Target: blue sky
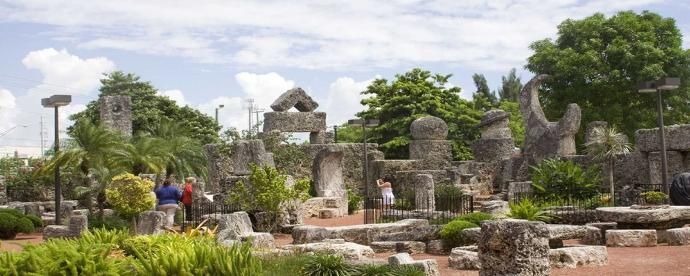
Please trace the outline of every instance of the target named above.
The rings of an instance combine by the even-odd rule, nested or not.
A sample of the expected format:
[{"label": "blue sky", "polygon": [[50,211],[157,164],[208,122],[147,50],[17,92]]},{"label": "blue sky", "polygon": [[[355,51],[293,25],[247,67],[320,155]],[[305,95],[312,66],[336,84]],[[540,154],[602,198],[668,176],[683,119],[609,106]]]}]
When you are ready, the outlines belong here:
[{"label": "blue sky", "polygon": [[268,110],[271,102],[284,91],[295,86],[302,87],[321,103],[319,110],[328,112],[329,124],[340,124],[361,110],[359,94],[373,78],[387,78],[415,67],[454,75],[450,83],[463,89],[461,97],[470,98],[474,88],[470,75],[476,72],[485,74],[492,89],[499,87],[501,77],[514,67],[525,82],[532,75],[523,69],[530,52],[527,45],[536,40],[555,37],[557,24],[568,18],[580,19],[596,12],[611,14],[623,10],[650,10],[675,19],[683,34],[690,35],[690,20],[682,16],[690,13],[690,4],[685,1],[633,0],[603,1],[547,0],[483,1],[478,0],[398,1],[205,1],[76,1],[0,1],[0,119],[0,134],[14,127],[13,131],[0,138],[0,146],[40,146],[40,116],[44,115],[46,135],[52,137],[52,113],[40,107],[40,98],[57,93],[74,94],[74,103],[63,110],[62,126],[69,125],[66,115],[82,110],[86,103],[96,98],[101,74],[115,70],[136,73],[180,104],[192,106],[212,115],[216,105],[225,104],[220,114],[222,125],[246,128],[246,98],[255,98],[258,106]]}]

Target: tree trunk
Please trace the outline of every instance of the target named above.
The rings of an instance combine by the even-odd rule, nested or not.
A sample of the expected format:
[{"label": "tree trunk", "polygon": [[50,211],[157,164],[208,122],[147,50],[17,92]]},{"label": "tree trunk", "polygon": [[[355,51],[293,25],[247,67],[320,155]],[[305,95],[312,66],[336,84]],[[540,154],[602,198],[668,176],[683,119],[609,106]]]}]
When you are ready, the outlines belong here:
[{"label": "tree trunk", "polygon": [[611,196],[610,195],[612,206],[615,206],[615,196],[614,169],[615,160],[611,159],[609,160],[608,169],[608,175],[610,188],[610,192]]}]

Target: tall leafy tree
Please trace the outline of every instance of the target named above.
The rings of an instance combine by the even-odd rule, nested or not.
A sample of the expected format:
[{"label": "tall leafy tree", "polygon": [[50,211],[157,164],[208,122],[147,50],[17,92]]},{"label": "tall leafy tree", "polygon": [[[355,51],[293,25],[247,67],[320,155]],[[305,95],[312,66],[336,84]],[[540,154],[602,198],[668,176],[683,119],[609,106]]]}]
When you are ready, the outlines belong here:
[{"label": "tall leafy tree", "polygon": [[191,138],[193,135],[191,131],[183,126],[182,122],[177,122],[167,119],[163,119],[160,124],[153,126],[155,127],[148,132],[157,139],[161,139],[161,144],[163,158],[165,162],[165,166],[166,176],[176,174],[182,177],[193,175],[204,178],[207,173],[207,161],[203,146],[196,140]]},{"label": "tall leafy tree", "polygon": [[[197,110],[187,106],[181,108],[173,101],[167,97],[156,95],[157,89],[148,82],[140,80],[140,77],[134,74],[117,71],[105,75],[101,81],[100,96],[127,95],[131,97],[132,102],[133,132],[151,130],[163,120],[168,119],[179,123],[181,127],[190,131],[191,137],[202,144],[213,143],[219,141],[218,132],[220,128],[213,118],[204,114]],[[71,119],[76,120],[86,118],[95,123],[99,123],[99,100],[88,103],[86,110],[72,115]]]},{"label": "tall leafy tree", "polygon": [[522,85],[520,77],[517,77],[515,68],[512,68],[507,76],[502,76],[502,85],[500,89],[499,87],[498,94],[501,101],[505,101],[518,102],[521,89],[523,85]]},{"label": "tall leafy tree", "polygon": [[527,68],[536,74],[548,74],[552,76],[544,85],[541,97],[547,116],[560,117],[569,103],[578,103],[582,109],[582,125],[595,120],[603,120],[620,127],[625,134],[632,136],[636,129],[656,126],[656,108],[657,98],[653,95],[636,93],[636,84],[642,81],[657,79],[666,76],[680,77],[682,85],[679,89],[668,93],[664,96],[665,122],[669,124],[690,122],[690,91],[687,84],[690,76],[690,52],[682,48],[681,34],[672,18],[664,18],[657,14],[645,11],[639,14],[631,11],[625,11],[608,18],[602,14],[596,14],[581,20],[567,20],[558,25],[558,38],[554,41],[547,39],[534,42],[530,47],[535,52],[529,57]]},{"label": "tall leafy tree", "polygon": [[453,152],[454,158],[463,160],[473,158],[469,146],[472,141],[478,138],[479,132],[475,127],[482,114],[474,108],[471,103],[460,98],[458,93],[462,90],[458,87],[447,88],[446,84],[452,75],[433,74],[428,71],[417,68],[403,74],[396,75],[394,80],[378,79],[372,82],[362,94],[371,96],[361,101],[367,109],[357,114],[360,118],[380,120],[380,126],[371,129],[369,141],[378,143],[388,158],[405,158],[409,156],[408,148],[410,137],[409,126],[415,119],[429,115],[438,117],[444,120],[449,126],[449,139],[453,144]]},{"label": "tall leafy tree", "polygon": [[597,161],[605,162],[607,166],[606,167],[611,197],[611,202],[615,203],[615,196],[614,167],[617,156],[627,154],[631,151],[631,147],[626,136],[622,133],[618,132],[615,127],[598,127],[593,129],[590,141],[585,144],[587,152],[590,155]]},{"label": "tall leafy tree", "polygon": [[475,105],[475,108],[479,109],[483,111],[487,111],[491,109],[497,105],[497,98],[494,92],[491,92],[487,83],[487,81],[484,75],[475,73],[472,77],[477,90],[473,95],[473,101]]}]

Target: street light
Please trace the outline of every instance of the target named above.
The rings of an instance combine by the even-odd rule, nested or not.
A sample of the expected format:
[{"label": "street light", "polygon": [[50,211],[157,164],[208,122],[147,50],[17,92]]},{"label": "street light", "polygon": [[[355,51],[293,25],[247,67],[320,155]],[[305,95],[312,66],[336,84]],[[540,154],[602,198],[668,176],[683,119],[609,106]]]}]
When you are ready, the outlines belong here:
[{"label": "street light", "polygon": [[[71,101],[71,95],[53,95],[52,97],[46,98],[41,99],[41,103],[43,107],[48,108],[54,108],[54,116],[55,138],[54,146],[55,156],[57,157],[59,150],[59,120],[58,109],[60,106],[64,106],[68,105]],[[60,226],[61,222],[60,210],[61,200],[61,191],[60,174],[59,163],[55,168],[55,224]]]},{"label": "street light", "polygon": [[18,127],[20,127],[25,128],[29,126],[27,125],[16,125],[7,130],[1,133],[0,132],[0,137],[2,137],[8,134]]},{"label": "street light", "polygon": [[680,86],[680,78],[670,77],[666,77],[655,81],[648,81],[638,84],[638,93],[650,93],[657,92],[657,107],[658,117],[659,137],[661,145],[660,152],[661,150],[662,172],[662,183],[664,191],[668,196],[669,193],[669,185],[667,179],[668,172],[667,171],[667,160],[664,125],[663,118],[663,112],[662,108],[663,102],[661,92],[676,89]]},{"label": "street light", "polygon": [[348,125],[357,126],[361,126],[363,131],[364,160],[363,171],[364,175],[363,180],[365,192],[365,200],[368,200],[369,192],[367,180],[368,176],[368,153],[366,129],[368,127],[375,127],[379,125],[379,119],[370,119],[366,120],[362,119],[353,119],[348,121]]},{"label": "street light", "polygon": [[219,105],[219,106],[215,108],[215,120],[218,125],[218,113],[219,109],[221,109],[225,106],[223,104]]}]

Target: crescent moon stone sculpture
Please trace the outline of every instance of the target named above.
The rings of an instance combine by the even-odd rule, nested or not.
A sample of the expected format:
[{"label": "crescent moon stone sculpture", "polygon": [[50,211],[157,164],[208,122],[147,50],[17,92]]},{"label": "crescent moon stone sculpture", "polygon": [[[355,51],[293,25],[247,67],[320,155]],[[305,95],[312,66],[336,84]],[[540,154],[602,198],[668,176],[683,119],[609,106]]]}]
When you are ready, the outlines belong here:
[{"label": "crescent moon stone sculpture", "polygon": [[557,122],[549,122],[546,117],[540,104],[538,88],[542,81],[550,77],[544,73],[531,79],[523,88],[520,95],[520,109],[526,126],[523,155],[534,158],[534,160],[538,162],[545,158],[557,156],[576,155],[575,136],[579,129],[581,117],[581,109],[577,104],[573,103],[569,104],[563,117]]}]

